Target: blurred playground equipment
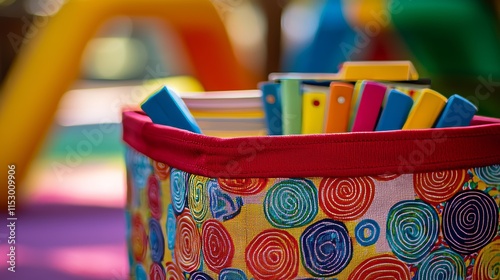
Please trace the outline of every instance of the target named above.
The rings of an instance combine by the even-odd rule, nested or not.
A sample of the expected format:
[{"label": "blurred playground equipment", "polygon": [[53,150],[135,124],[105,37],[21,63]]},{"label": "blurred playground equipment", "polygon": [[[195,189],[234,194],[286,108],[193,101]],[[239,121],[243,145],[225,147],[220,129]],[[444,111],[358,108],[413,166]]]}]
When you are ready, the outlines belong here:
[{"label": "blurred playground equipment", "polygon": [[[16,164],[16,182],[19,187],[29,166],[29,162],[37,152],[51,123],[59,100],[78,75],[81,56],[87,43],[105,21],[113,17],[123,15],[141,17],[153,17],[161,20],[173,28],[182,41],[195,71],[195,75],[206,90],[220,90],[254,88],[257,80],[237,62],[221,19],[210,0],[109,0],[105,1],[93,0],[69,0],[48,22],[30,42],[22,48],[9,73],[2,87],[0,109],[0,126],[1,172],[7,175],[7,165]],[[1,183],[0,191],[7,194],[7,180]],[[1,205],[6,205],[6,196],[2,195]]]}]

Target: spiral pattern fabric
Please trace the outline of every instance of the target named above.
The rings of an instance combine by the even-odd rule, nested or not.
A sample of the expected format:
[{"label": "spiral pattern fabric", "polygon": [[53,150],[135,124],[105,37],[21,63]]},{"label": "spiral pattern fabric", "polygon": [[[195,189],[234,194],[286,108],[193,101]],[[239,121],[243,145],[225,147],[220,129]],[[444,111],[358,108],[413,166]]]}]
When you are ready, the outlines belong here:
[{"label": "spiral pattern fabric", "polygon": [[201,223],[206,219],[209,211],[209,199],[207,190],[207,186],[208,178],[201,176],[194,175],[190,175],[188,183],[188,203],[191,213],[193,217],[196,222]]},{"label": "spiral pattern fabric", "polygon": [[[258,173],[255,178],[226,179],[189,173],[148,158],[135,151],[127,151],[127,178],[129,199],[126,208],[128,255],[132,278],[140,279],[197,280],[301,279],[396,280],[500,280],[500,194],[499,165],[413,174],[388,174],[360,177],[260,178]],[[134,180],[143,179],[141,186]]]},{"label": "spiral pattern fabric", "polygon": [[485,167],[474,168],[474,170],[477,176],[483,181],[487,184],[492,185],[500,185],[500,164],[498,165],[493,165]]},{"label": "spiral pattern fabric", "polygon": [[444,238],[450,247],[455,251],[462,254],[469,254],[481,249],[493,240],[496,235],[499,221],[499,212],[498,207],[494,199],[482,191],[469,190],[460,192],[454,197],[446,203],[443,213],[443,234]]},{"label": "spiral pattern fabric", "polygon": [[148,200],[148,204],[151,216],[156,219],[158,220],[161,218],[162,214],[162,207],[161,200],[160,185],[158,180],[154,174],[152,174],[148,179],[147,188]]},{"label": "spiral pattern fabric", "polygon": [[227,193],[222,190],[219,186],[218,182],[212,179],[207,182],[207,186],[209,199],[210,203],[210,210],[212,217],[220,221],[226,221],[235,218],[241,211],[243,204],[242,197],[238,196],[233,198]]},{"label": "spiral pattern fabric", "polygon": [[163,260],[165,244],[163,235],[161,227],[158,221],[154,219],[150,219],[149,222],[149,240],[151,257],[154,262],[158,262],[159,263]]},{"label": "spiral pattern fabric", "polygon": [[165,266],[166,278],[166,280],[183,280],[185,279],[184,275],[182,271],[175,263],[171,262],[167,262]]},{"label": "spiral pattern fabric", "polygon": [[371,219],[365,219],[356,225],[355,230],[355,236],[358,243],[362,246],[370,246],[376,243],[379,237],[380,233],[380,228],[377,222]]},{"label": "spiral pattern fabric", "polygon": [[174,251],[176,262],[182,270],[189,272],[196,271],[200,266],[201,242],[201,237],[196,225],[196,224],[188,210],[184,210],[177,218],[175,250]]},{"label": "spiral pattern fabric", "polygon": [[145,259],[146,255],[147,247],[147,237],[143,221],[139,214],[134,214],[132,217],[132,225],[131,238],[133,246],[132,245],[132,250],[134,258],[137,262],[141,262]]},{"label": "spiral pattern fabric", "polygon": [[347,228],[343,223],[329,219],[324,219],[313,224],[307,227],[300,238],[300,243],[302,255],[302,262],[307,271],[314,276],[321,277],[328,277],[336,275],[346,267],[351,260],[353,252],[353,246]]},{"label": "spiral pattern fabric", "polygon": [[218,273],[223,269],[231,266],[235,251],[234,244],[230,234],[224,227],[222,223],[214,219],[210,219],[203,224],[202,231],[202,248],[204,259],[209,269],[217,273]]},{"label": "spiral pattern fabric", "polygon": [[439,279],[446,280],[464,280],[466,273],[466,266],[461,256],[455,252],[449,249],[443,248],[444,249],[439,249],[433,252],[426,257],[419,266],[418,269],[415,280]]},{"label": "spiral pattern fabric", "polygon": [[213,280],[213,278],[207,274],[203,272],[199,271],[198,271],[196,272],[195,272],[191,275],[190,280]]},{"label": "spiral pattern fabric", "polygon": [[186,206],[187,191],[188,179],[188,174],[180,170],[172,168],[170,178],[170,188],[172,203],[172,207],[176,215],[178,215],[183,211]]},{"label": "spiral pattern fabric", "polygon": [[[349,276],[348,280],[376,280],[380,279],[395,280],[410,280],[411,278],[410,272],[408,268],[404,263],[393,256],[388,254],[381,255],[370,258],[367,259],[358,265]],[[435,278],[429,278],[430,280]]]},{"label": "spiral pattern fabric", "polygon": [[136,264],[135,269],[135,279],[138,280],[148,280],[148,276],[143,265],[141,264]]},{"label": "spiral pattern fabric", "polygon": [[226,179],[218,178],[218,182],[220,186],[223,190],[233,194],[242,195],[252,195],[260,193],[266,186],[267,182],[267,178],[256,178],[234,179]]},{"label": "spiral pattern fabric", "polygon": [[156,263],[152,263],[150,268],[149,277],[150,280],[164,280],[166,279],[165,275],[166,276],[165,272],[163,268],[160,264]]},{"label": "spiral pattern fabric", "polygon": [[399,177],[401,175],[399,174],[380,174],[382,175],[378,175],[372,176],[375,180],[380,181],[391,181]]},{"label": "spiral pattern fabric", "polygon": [[132,181],[134,185],[133,187],[137,189],[142,189],[146,187],[147,179],[150,175],[152,171],[151,165],[148,157],[145,156],[133,149],[128,148],[126,152],[127,169],[131,172],[132,177]]},{"label": "spiral pattern fabric", "polygon": [[414,189],[419,198],[431,204],[438,204],[448,200],[456,194],[462,187],[465,181],[466,170],[451,170],[434,172],[424,173],[417,173],[413,175]]},{"label": "spiral pattern fabric", "polygon": [[248,280],[245,274],[242,270],[234,268],[226,268],[222,270],[221,271],[219,275],[219,280]]},{"label": "spiral pattern fabric", "polygon": [[422,201],[403,201],[396,203],[390,210],[387,219],[387,227],[386,234],[389,245],[395,255],[400,259],[408,263],[415,263],[423,259],[429,253],[439,234],[439,220],[438,215],[434,209],[429,205]]},{"label": "spiral pattern fabric", "polygon": [[478,255],[477,259],[472,272],[473,279],[489,280],[493,280],[500,279],[500,239],[497,239],[483,248]]},{"label": "spiral pattern fabric", "polygon": [[265,215],[270,224],[277,228],[291,228],[303,226],[311,222],[316,216],[318,212],[317,199],[318,201],[317,190],[312,181],[306,180],[300,180],[289,179],[280,182],[271,187],[267,193],[263,205]]},{"label": "spiral pattern fabric", "polygon": [[283,230],[278,230],[270,229],[262,232],[253,238],[246,248],[245,253],[246,264],[249,270],[256,279],[292,279],[298,275],[299,259],[298,246],[297,242],[291,234]]},{"label": "spiral pattern fabric", "polygon": [[175,246],[176,226],[176,218],[171,204],[169,204],[167,212],[166,231],[167,241],[167,245],[169,250],[173,250]]},{"label": "spiral pattern fabric", "polygon": [[161,162],[155,161],[153,161],[153,168],[156,175],[157,175],[160,180],[164,180],[168,178],[170,174],[170,167],[167,165]]},{"label": "spiral pattern fabric", "polygon": [[319,188],[319,204],[323,211],[330,217],[336,220],[345,221],[355,220],[361,217],[369,208],[374,198],[375,190],[375,186],[373,180],[369,177],[356,177],[354,178],[324,178],[321,182]]}]

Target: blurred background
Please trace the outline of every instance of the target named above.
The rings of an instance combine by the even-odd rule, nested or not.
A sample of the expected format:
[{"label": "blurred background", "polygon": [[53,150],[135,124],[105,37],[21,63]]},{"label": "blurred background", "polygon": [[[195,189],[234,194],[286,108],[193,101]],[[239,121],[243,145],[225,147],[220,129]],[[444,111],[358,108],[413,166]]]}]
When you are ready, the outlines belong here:
[{"label": "blurred background", "polygon": [[[125,9],[101,21],[97,30],[56,32],[59,26],[87,18],[90,23],[95,17],[84,12],[68,16],[73,3],[86,3],[80,0],[0,0],[0,109],[5,110],[9,105],[7,80],[22,79],[23,67],[40,74],[40,79],[22,80],[28,84],[42,83],[52,68],[66,69],[55,74],[59,83],[64,85],[62,97],[40,91],[25,93],[30,103],[29,95],[48,96],[46,102],[35,105],[50,107],[54,114],[47,118],[48,132],[30,141],[38,142],[30,165],[23,168],[24,179],[18,183],[17,271],[14,275],[6,271],[7,233],[4,226],[0,226],[0,279],[26,279],[33,276],[43,279],[128,279],[128,257],[126,248],[124,207],[126,199],[124,147],[121,141],[120,111],[122,107],[137,105],[159,85],[156,79],[179,76],[190,77],[174,81],[179,90],[205,89],[214,90],[255,88],[258,81],[266,80],[269,73],[282,71],[309,72],[336,72],[341,62],[355,60],[412,60],[421,77],[430,78],[434,89],[448,96],[456,93],[468,98],[479,107],[479,114],[500,118],[500,1],[454,0],[370,0],[317,0],[206,0],[215,10],[223,30],[229,37],[205,36],[205,31],[196,33],[191,27],[182,29],[165,19],[144,15],[137,16]],[[224,64],[213,50],[222,49],[227,39],[233,50],[222,54],[234,59],[239,69],[235,74],[220,65]],[[61,49],[76,47],[73,43],[88,37],[92,38],[78,43],[84,48],[60,66],[55,65]],[[55,64],[25,63],[13,75],[15,64],[37,51]],[[31,45],[36,46],[49,28],[58,36],[46,40],[43,49],[30,49]],[[186,10],[182,16],[194,24],[202,19]],[[29,116],[31,112],[18,108],[19,114]],[[76,78],[67,74],[66,70],[76,72]],[[0,221],[5,221],[5,212],[2,208]],[[16,116],[9,116],[9,122],[16,123]],[[159,0],[141,1],[145,5]],[[0,147],[3,156],[8,147]]]}]

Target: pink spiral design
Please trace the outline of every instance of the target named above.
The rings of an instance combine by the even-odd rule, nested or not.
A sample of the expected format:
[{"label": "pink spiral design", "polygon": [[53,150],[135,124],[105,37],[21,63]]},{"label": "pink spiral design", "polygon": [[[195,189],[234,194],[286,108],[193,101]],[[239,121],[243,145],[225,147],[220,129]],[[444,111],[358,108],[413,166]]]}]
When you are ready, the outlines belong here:
[{"label": "pink spiral design", "polygon": [[205,222],[202,227],[202,247],[204,259],[207,265],[207,267],[218,274],[223,269],[231,266],[235,251],[234,244],[230,234],[224,227],[222,223],[214,219],[210,219]]},{"label": "pink spiral design", "polygon": [[162,207],[160,189],[159,181],[158,180],[154,174],[151,174],[148,179],[147,186],[147,190],[148,204],[150,212],[152,217],[158,220],[161,218],[162,212]]},{"label": "pink spiral design", "polygon": [[447,201],[457,193],[461,188],[465,181],[466,174],[466,170],[446,170],[448,171],[443,171],[423,173],[417,173],[413,175],[414,189],[419,198],[431,204],[438,204]]},{"label": "pink spiral design", "polygon": [[298,243],[291,234],[283,230],[268,229],[262,232],[255,237],[248,245],[245,251],[246,264],[249,270],[256,279],[293,279],[298,275],[299,261]]},{"label": "pink spiral design", "polygon": [[174,254],[177,263],[181,269],[188,272],[192,272],[198,269],[200,265],[201,237],[194,221],[188,209],[185,209],[177,218],[175,247]]},{"label": "pink spiral design", "polygon": [[253,195],[259,193],[266,187],[268,178],[255,178],[233,179],[226,179],[218,178],[218,182],[221,188],[227,192],[239,195]]},{"label": "pink spiral design", "polygon": [[342,221],[346,221],[355,220],[361,217],[369,208],[374,198],[375,190],[375,186],[373,180],[369,177],[356,177],[352,178],[323,178],[319,187],[319,204],[325,214],[334,219]]},{"label": "pink spiral design", "polygon": [[166,276],[164,271],[162,267],[158,264],[153,262],[151,265],[149,275],[149,279],[152,280],[166,280]]}]

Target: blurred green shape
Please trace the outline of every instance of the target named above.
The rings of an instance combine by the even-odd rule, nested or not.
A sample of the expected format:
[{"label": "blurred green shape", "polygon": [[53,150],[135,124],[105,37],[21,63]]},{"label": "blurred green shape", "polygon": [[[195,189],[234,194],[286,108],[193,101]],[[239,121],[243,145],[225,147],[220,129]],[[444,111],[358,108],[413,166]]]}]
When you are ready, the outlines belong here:
[{"label": "blurred green shape", "polygon": [[472,0],[436,0],[392,0],[393,4],[397,1],[400,5],[387,5],[399,8],[390,10],[394,26],[399,33],[409,49],[417,59],[416,63],[424,68],[421,72],[433,79],[433,88],[448,96],[455,93],[478,101],[479,113],[496,117],[500,117],[500,33],[499,22],[494,9],[493,2]]},{"label": "blurred green shape", "polygon": [[121,140],[121,124],[96,124],[92,125],[70,126],[67,127],[59,126],[54,127],[50,138],[46,141],[42,156],[44,158],[53,160],[58,159],[64,159],[70,161],[79,161],[92,159],[113,158],[119,158],[123,156],[124,150],[124,146]]}]

